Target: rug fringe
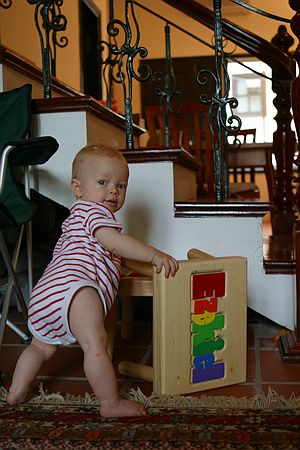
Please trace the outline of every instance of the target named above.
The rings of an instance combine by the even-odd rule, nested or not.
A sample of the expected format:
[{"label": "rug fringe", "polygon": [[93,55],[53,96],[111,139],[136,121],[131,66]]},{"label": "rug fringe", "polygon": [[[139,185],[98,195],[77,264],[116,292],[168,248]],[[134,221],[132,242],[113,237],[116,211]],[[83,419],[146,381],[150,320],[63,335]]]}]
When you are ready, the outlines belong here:
[{"label": "rug fringe", "polygon": [[130,389],[128,393],[127,398],[140,402],[149,407],[184,408],[194,407],[203,408],[217,408],[250,409],[256,410],[263,409],[272,409],[281,408],[292,409],[290,408],[300,409],[300,397],[296,397],[293,392],[288,399],[281,395],[277,394],[273,389],[269,387],[267,394],[258,394],[253,397],[242,397],[238,398],[233,396],[210,396],[202,395],[199,397],[195,397],[179,395],[157,395],[153,394],[147,398],[139,388],[135,389]]},{"label": "rug fringe", "polygon": [[[25,403],[36,404],[61,404],[84,405],[99,405],[98,399],[93,395],[86,393],[82,397],[81,395],[63,394],[59,392],[53,393],[48,393],[43,387],[42,382],[39,386],[39,394],[33,397]],[[0,401],[5,402],[7,398],[8,392],[4,387],[0,387]]]},{"label": "rug fringe", "polygon": [[[267,394],[258,394],[253,397],[242,397],[238,398],[233,396],[210,396],[202,395],[198,397],[179,395],[159,395],[153,394],[148,397],[139,389],[130,389],[126,396],[127,398],[141,403],[148,407],[173,408],[217,408],[265,410],[268,409],[300,409],[300,399],[293,392],[288,399],[278,393],[269,387]],[[39,387],[39,394],[30,399],[27,403],[34,404],[79,405],[93,405],[98,406],[99,402],[95,396],[87,393],[84,396],[78,395],[55,393],[48,393],[43,387],[42,382]],[[6,402],[7,395],[7,391],[4,387],[0,387],[0,402]]]}]

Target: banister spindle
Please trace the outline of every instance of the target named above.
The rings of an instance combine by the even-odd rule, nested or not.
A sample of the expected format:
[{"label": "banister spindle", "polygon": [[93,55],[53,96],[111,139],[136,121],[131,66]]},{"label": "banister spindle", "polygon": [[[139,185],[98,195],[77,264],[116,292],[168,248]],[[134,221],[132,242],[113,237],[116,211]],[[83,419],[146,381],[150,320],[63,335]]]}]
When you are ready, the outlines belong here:
[{"label": "banister spindle", "polygon": [[56,46],[65,47],[68,43],[68,39],[64,36],[57,40],[57,33],[65,30],[67,25],[67,20],[65,16],[61,14],[61,10],[60,9],[63,4],[63,0],[27,0],[28,4],[35,5],[34,16],[34,22],[39,36],[42,55],[42,65],[44,88],[44,98],[51,98],[51,75],[56,76]]},{"label": "banister spindle", "polygon": [[[102,40],[99,43],[100,63],[103,67],[102,71],[103,79],[105,86],[107,107],[112,109],[113,87],[113,83],[121,83],[121,80],[117,78],[114,74],[117,63],[118,63],[116,55],[113,54],[113,49],[117,47],[116,37],[111,35],[108,31],[109,37],[109,42]],[[109,0],[109,23],[106,29],[109,30],[110,25],[114,20],[114,0]],[[104,56],[105,51],[107,55],[105,58]]]},{"label": "banister spindle", "polygon": [[215,86],[215,93],[210,97],[204,93],[200,95],[200,102],[204,104],[209,104],[208,122],[212,138],[212,147],[214,164],[215,196],[216,201],[222,201],[228,198],[228,173],[226,151],[226,135],[239,130],[241,126],[241,120],[238,116],[233,114],[232,110],[238,106],[238,102],[236,98],[229,98],[230,82],[227,70],[227,65],[223,49],[222,18],[221,19],[222,0],[214,0],[214,21],[215,43],[215,73],[208,69],[202,69],[197,76],[197,80],[200,86],[207,86],[210,77],[213,81]]},{"label": "banister spindle", "polygon": [[[145,81],[150,77],[151,73],[150,67],[144,63],[139,66],[138,70],[139,74],[137,74],[134,68],[134,59],[138,54],[143,60],[148,54],[147,48],[139,46],[140,36],[140,32],[137,20],[135,15],[133,1],[131,0],[126,0],[125,7],[125,23],[117,19],[110,21],[107,27],[108,34],[114,38],[119,34],[120,28],[123,32],[124,36],[123,44],[120,47],[116,45],[112,47],[112,54],[115,58],[117,69],[117,76],[121,82],[123,90],[124,100],[125,123],[126,139],[126,147],[128,151],[134,149],[133,132],[132,109],[132,80]],[[131,20],[135,28],[134,31],[131,26]],[[133,39],[133,30],[135,33],[135,39]]]},{"label": "banister spindle", "polygon": [[156,94],[160,97],[160,107],[164,121],[164,143],[165,147],[170,147],[171,143],[171,126],[170,115],[175,114],[180,112],[180,107],[179,103],[175,103],[174,99],[180,95],[180,91],[176,91],[176,80],[173,68],[171,54],[171,50],[170,27],[168,23],[165,26],[165,52],[166,54],[164,68],[164,72],[158,71],[153,74],[153,82],[157,84],[161,84],[161,87],[156,90]]}]

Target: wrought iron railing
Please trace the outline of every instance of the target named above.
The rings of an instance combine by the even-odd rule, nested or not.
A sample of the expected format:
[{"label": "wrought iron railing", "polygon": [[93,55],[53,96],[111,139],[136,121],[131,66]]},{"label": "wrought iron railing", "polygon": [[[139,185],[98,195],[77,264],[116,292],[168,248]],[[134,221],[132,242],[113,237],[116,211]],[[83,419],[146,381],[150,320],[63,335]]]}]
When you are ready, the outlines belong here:
[{"label": "wrought iron railing", "polygon": [[[145,9],[165,21],[165,36],[166,62],[164,72],[154,74],[154,78],[162,84],[157,91],[166,113],[172,113],[172,100],[180,94],[176,88],[176,80],[172,65],[171,46],[171,28],[175,27],[211,48],[215,49],[215,70],[211,71],[204,68],[198,73],[199,89],[205,87],[207,77],[211,77],[215,84],[215,92],[210,96],[202,91],[198,100],[209,105],[209,120],[213,143],[216,200],[220,201],[228,197],[228,184],[226,162],[226,141],[227,133],[238,129],[240,121],[233,111],[237,104],[237,99],[229,98],[229,80],[227,72],[227,62],[229,58],[243,64],[231,54],[225,53],[223,45],[223,33],[227,37],[233,24],[229,24],[222,20],[222,0],[213,0],[215,41],[213,45],[202,40],[134,0],[125,0],[125,20],[114,19],[113,0],[110,0],[110,20],[108,25],[109,45],[108,56],[103,63],[108,72],[107,103],[109,107],[113,91],[113,83],[118,82],[123,87],[126,137],[126,147],[133,150],[132,103],[132,80],[143,81],[150,77],[151,70],[145,59],[136,73],[134,69],[134,59],[138,56],[142,59],[147,58],[147,49],[140,45],[140,31],[138,21],[135,15],[134,6]],[[292,181],[293,150],[295,145],[295,139],[290,125],[291,121],[289,91],[293,72],[289,67],[282,71],[280,56],[273,51],[273,89],[276,95],[274,104],[279,112],[275,118],[277,129],[274,135],[274,152],[277,164],[275,201],[279,223],[288,216],[293,222],[293,207],[294,203]],[[51,76],[56,75],[56,46],[63,47],[69,42],[66,36],[58,40],[57,35],[66,29],[67,19],[61,12],[62,0],[27,0],[28,4],[35,5],[34,18],[41,45],[44,88],[44,97],[51,98]],[[193,0],[160,0],[184,12],[192,5],[194,13],[193,18],[197,20],[195,10],[203,7]],[[286,23],[288,19],[276,16],[254,7],[241,0],[231,0],[232,2],[257,14]],[[286,30],[281,26],[277,37],[273,43],[280,48],[289,46],[286,40]],[[0,6],[7,9],[11,6],[13,0],[0,0]],[[169,145],[168,122],[166,117],[165,126],[166,145]],[[116,43],[123,34],[123,43]],[[249,48],[243,40],[242,48]],[[212,29],[211,23],[203,23]],[[233,37],[232,42],[239,44]]]},{"label": "wrought iron railing", "polygon": [[[211,71],[202,71],[198,78],[200,86],[205,86],[206,80],[204,74],[212,76],[216,84],[215,95],[210,98],[204,94],[200,96],[200,102],[210,104],[209,113],[209,121],[213,142],[215,185],[216,200],[220,201],[228,197],[228,182],[224,151],[224,132],[232,132],[239,129],[241,122],[239,118],[231,113],[227,121],[227,107],[231,110],[237,106],[237,100],[228,98],[230,87],[223,47],[221,16],[221,0],[216,0],[215,5],[216,12],[215,43],[216,67],[214,75]],[[126,0],[126,24],[118,20],[111,20],[107,28],[109,35],[115,38],[117,34],[116,24],[124,29],[125,41],[119,48],[116,44],[109,45],[109,60],[116,66],[116,59],[111,56],[120,55],[118,62],[118,76],[122,83],[124,92],[124,101],[126,136],[126,145],[128,149],[133,149],[132,128],[132,112],[131,108],[132,96],[131,83],[133,77],[141,81],[148,79],[151,72],[149,67],[144,77],[135,77],[130,59],[138,53],[143,57],[147,56],[146,48],[137,48],[139,40],[139,29],[134,10],[134,4],[152,12],[138,2],[131,0]],[[165,29],[165,49],[166,55],[164,72],[156,72],[153,76],[154,83],[161,83],[161,88],[157,90],[157,94],[160,98],[161,109],[164,119],[164,137],[166,146],[170,146],[170,115],[177,112],[173,110],[174,98],[180,94],[176,89],[176,81],[172,65],[170,46],[170,28],[169,21],[164,18],[166,22]],[[137,30],[137,40],[135,47],[131,48],[129,42],[131,35],[130,22],[128,18],[129,6],[132,13],[133,21]],[[125,77],[122,71],[123,58],[126,54],[128,58],[127,71],[129,90],[125,91]],[[110,88],[108,94],[113,93],[111,88],[114,78],[112,69],[108,73],[111,78],[106,84]],[[105,64],[109,63],[107,58]]]},{"label": "wrought iron railing", "polygon": [[52,94],[51,89],[51,76],[56,76],[56,46],[64,47],[68,44],[68,40],[65,36],[58,38],[58,33],[66,30],[67,23],[67,19],[61,12],[61,7],[63,4],[63,0],[27,0],[28,4],[35,5],[34,16],[34,21],[39,36],[42,58],[42,66],[44,89],[44,98],[50,98]]},{"label": "wrought iron railing", "polygon": [[[270,45],[270,64],[273,69],[272,79],[273,89],[276,95],[274,104],[278,111],[275,120],[277,124],[277,129],[274,135],[274,152],[277,165],[275,189],[276,206],[273,215],[274,220],[273,225],[275,233],[280,230],[285,222],[285,233],[289,235],[294,217],[293,206],[294,205],[292,179],[293,154],[295,146],[295,138],[291,126],[290,106],[289,89],[293,74],[287,51],[283,53],[275,51]],[[220,67],[211,75],[215,79],[216,89],[215,94],[205,100],[215,105],[210,108],[211,118],[211,129],[214,141],[213,149],[215,163],[214,167],[216,200],[219,201],[227,198],[228,192],[226,161],[226,134],[231,127],[238,127],[238,121],[232,113],[232,109],[236,104],[234,99],[228,99],[228,81],[226,73],[226,58],[234,59],[234,55],[227,55],[222,47],[223,43],[221,35],[223,22],[221,17],[222,5],[221,0],[214,0],[214,23],[216,55],[216,67]],[[197,10],[201,8],[208,10],[192,0],[187,0],[184,4],[179,0],[162,0],[170,5],[184,12],[189,10],[190,4],[193,9],[193,19],[196,18]],[[244,42],[240,43],[236,38],[232,41],[249,51],[251,41],[257,57],[259,53],[256,46],[258,41],[253,33],[249,39],[249,44],[245,38],[245,32],[240,32]],[[256,8],[252,12],[266,16],[270,19],[286,22],[287,19],[272,15]],[[233,24],[225,21],[226,25],[226,38],[230,34],[233,29]],[[263,55],[263,61],[268,63],[269,54],[264,50]],[[239,2],[241,7],[246,7],[246,3],[234,0],[234,4]],[[210,24],[204,22],[203,17],[198,20],[204,24],[212,28]],[[280,48],[279,41],[273,43]],[[141,7],[135,0],[133,3]],[[199,73],[204,74],[205,69]],[[205,95],[200,98],[205,99]],[[284,140],[286,135],[288,139]],[[168,21],[169,24],[174,25]],[[228,111],[227,115],[226,106]]]},{"label": "wrought iron railing", "polygon": [[[172,106],[174,102],[174,96],[179,96],[179,92],[176,88],[176,78],[173,69],[170,48],[170,26],[174,27],[200,41],[215,51],[215,70],[202,69],[197,77],[200,88],[205,88],[208,78],[213,79],[215,86],[215,92],[209,96],[204,92],[199,94],[199,102],[209,104],[208,120],[212,138],[214,163],[215,197],[218,202],[228,198],[229,193],[228,186],[228,173],[226,159],[227,135],[238,130],[241,125],[241,120],[234,112],[239,100],[229,97],[230,83],[227,71],[227,60],[230,59],[244,65],[231,54],[224,52],[222,29],[222,0],[213,0],[215,22],[214,31],[215,35],[214,46],[202,40],[155,12],[134,0],[125,2],[130,5],[131,9],[136,6],[145,10],[166,22],[165,33],[166,62],[164,72],[153,73],[153,82],[160,82],[162,87],[156,91],[159,98],[165,126],[164,141],[165,146],[170,146],[170,114],[176,114],[178,107],[174,110]],[[286,19],[266,13],[256,8],[248,8],[255,13],[266,15],[271,19],[287,21]],[[125,117],[130,116],[129,105],[131,96],[128,96],[125,105]],[[249,7],[245,2],[238,0],[231,0],[243,7]],[[132,148],[132,142],[131,137],[127,143],[127,148]],[[126,121],[126,133],[131,131]],[[126,42],[122,45],[127,47]],[[266,77],[263,73],[259,75]],[[114,83],[112,77],[110,82]],[[116,48],[112,54],[116,53]]]},{"label": "wrought iron railing", "polygon": [[[109,54],[107,59],[103,63],[107,66],[109,62],[111,65],[108,72],[110,78],[106,83],[109,95],[112,95],[112,84],[115,79],[121,83],[123,92],[124,102],[125,129],[126,131],[126,146],[128,150],[134,149],[132,110],[132,84],[133,80],[141,82],[147,80],[151,74],[151,68],[145,63],[140,65],[137,73],[134,68],[134,61],[137,56],[143,59],[148,55],[147,49],[140,45],[140,34],[139,25],[135,15],[133,0],[125,0],[125,21],[113,18],[113,13],[112,0],[110,3],[110,10],[111,14],[110,21],[107,26],[107,30],[110,40],[108,47]],[[119,34],[122,29],[124,39],[122,44],[118,45],[116,38]],[[132,37],[135,33],[135,38]]]}]

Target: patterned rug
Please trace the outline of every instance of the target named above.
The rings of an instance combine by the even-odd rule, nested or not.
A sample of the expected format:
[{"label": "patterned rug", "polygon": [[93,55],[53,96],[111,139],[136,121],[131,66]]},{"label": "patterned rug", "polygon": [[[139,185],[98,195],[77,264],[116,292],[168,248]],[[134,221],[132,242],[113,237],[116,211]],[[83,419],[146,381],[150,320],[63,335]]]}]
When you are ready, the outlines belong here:
[{"label": "patterned rug", "polygon": [[[207,450],[222,449],[300,449],[300,403],[298,398],[280,399],[271,392],[266,396],[259,396],[253,399],[249,409],[249,400],[244,399],[237,403],[231,398],[212,397],[192,398],[180,397],[164,399],[155,397],[145,400],[148,407],[148,415],[140,418],[104,419],[100,417],[97,402],[89,396],[77,397],[42,394],[43,400],[36,398],[27,403],[14,407],[6,406],[4,394],[0,405],[0,450],[17,450],[79,449],[146,449],[150,448],[163,449],[185,449],[197,448]],[[246,401],[248,407],[240,407]],[[132,395],[142,397],[139,392]],[[172,407],[167,403],[173,403]]]}]

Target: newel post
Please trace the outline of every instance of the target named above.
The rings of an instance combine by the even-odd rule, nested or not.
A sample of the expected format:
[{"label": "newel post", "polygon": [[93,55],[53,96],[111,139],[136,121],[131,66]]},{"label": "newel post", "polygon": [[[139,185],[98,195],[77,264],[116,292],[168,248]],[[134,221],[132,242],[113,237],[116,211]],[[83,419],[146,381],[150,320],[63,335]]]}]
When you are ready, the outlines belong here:
[{"label": "newel post", "polygon": [[[298,175],[297,179],[298,183],[298,189],[295,197],[297,210],[296,213],[297,215],[294,226],[295,245],[296,265],[296,326],[295,331],[281,337],[279,341],[279,346],[281,354],[284,360],[288,362],[296,362],[300,363],[300,220],[299,216],[300,206],[300,190],[299,186],[300,176],[299,174],[300,162],[299,154],[296,162],[298,166]],[[298,74],[298,77],[294,78],[291,84],[291,102],[298,139],[300,138],[300,77]],[[297,38],[299,42],[293,56],[300,69],[300,0],[289,0],[289,5],[296,13],[293,17],[290,24],[293,32]]]},{"label": "newel post", "polygon": [[[294,198],[292,182],[293,180],[293,162],[296,144],[295,133],[291,129],[291,124],[292,116],[290,111],[291,107],[290,86],[293,77],[292,60],[290,73],[284,72],[279,68],[273,68],[272,75],[272,87],[273,91],[276,95],[273,102],[277,112],[274,118],[277,124],[277,128],[273,135],[273,150],[277,165],[275,177],[274,196],[275,209],[272,215],[272,226],[274,235],[291,235],[295,218],[294,207]],[[290,57],[289,49],[294,41],[293,37],[288,34],[285,25],[280,25],[278,29],[278,33],[274,36],[271,42],[279,48]]]},{"label": "newel post", "polygon": [[[298,77],[294,78],[291,84],[291,101],[296,129],[298,137],[298,140],[300,140],[300,80],[300,73]],[[293,58],[296,62],[300,71],[300,0],[289,0],[289,4],[292,9],[296,11],[296,13],[293,17],[290,24],[293,32],[296,36],[298,40],[298,44],[296,49],[293,55]],[[298,183],[298,188],[295,197],[295,201],[299,220],[300,202],[300,177],[299,173],[300,165],[300,156],[299,154],[295,162],[298,167],[298,176],[296,180]]]}]

